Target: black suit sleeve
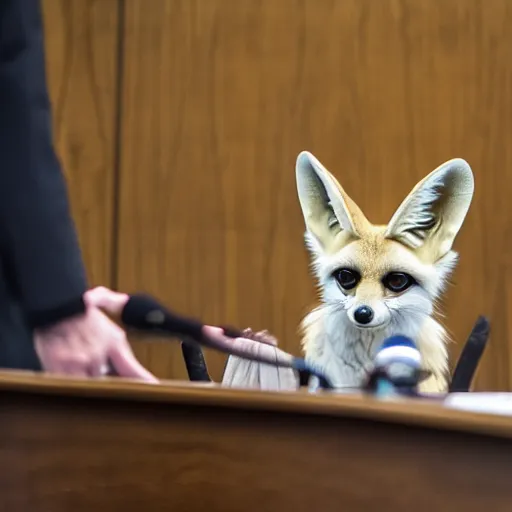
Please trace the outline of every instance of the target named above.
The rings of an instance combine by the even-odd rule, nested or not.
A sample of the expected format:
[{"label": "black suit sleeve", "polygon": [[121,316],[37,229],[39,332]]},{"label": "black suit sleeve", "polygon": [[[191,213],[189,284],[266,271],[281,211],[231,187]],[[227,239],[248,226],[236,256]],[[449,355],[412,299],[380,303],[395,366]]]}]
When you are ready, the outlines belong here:
[{"label": "black suit sleeve", "polygon": [[39,0],[0,0],[0,256],[7,269],[14,292],[21,303],[32,327],[41,327],[84,311],[82,295],[87,289],[86,277],[74,224],[71,217],[65,179],[53,147],[50,105],[46,82],[42,15]]}]

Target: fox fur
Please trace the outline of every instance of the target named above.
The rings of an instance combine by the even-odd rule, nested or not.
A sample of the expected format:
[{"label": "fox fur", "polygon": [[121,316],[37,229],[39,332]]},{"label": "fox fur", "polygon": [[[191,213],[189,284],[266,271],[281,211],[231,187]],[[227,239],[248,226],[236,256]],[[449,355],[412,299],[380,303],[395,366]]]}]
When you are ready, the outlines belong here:
[{"label": "fox fur", "polygon": [[[329,171],[311,153],[304,151],[298,156],[296,166],[297,191],[306,227],[305,240],[311,255],[312,271],[318,283],[321,304],[304,318],[301,324],[302,345],[306,360],[313,362],[325,371],[337,388],[359,388],[371,366],[374,354],[383,340],[391,335],[402,334],[415,340],[422,356],[423,365],[432,375],[420,384],[421,392],[446,392],[448,383],[448,334],[435,317],[437,303],[457,262],[458,256],[452,247],[471,204],[474,188],[473,174],[467,162],[457,158],[444,163],[419,182],[401,204],[387,225],[375,225],[370,222]],[[384,279],[395,271],[410,276],[412,284],[404,291],[396,292],[384,287]],[[344,289],[335,277],[340,269],[347,269],[358,277],[357,285],[350,289]],[[372,309],[373,317],[368,324],[361,325],[353,314],[362,306]]]}]

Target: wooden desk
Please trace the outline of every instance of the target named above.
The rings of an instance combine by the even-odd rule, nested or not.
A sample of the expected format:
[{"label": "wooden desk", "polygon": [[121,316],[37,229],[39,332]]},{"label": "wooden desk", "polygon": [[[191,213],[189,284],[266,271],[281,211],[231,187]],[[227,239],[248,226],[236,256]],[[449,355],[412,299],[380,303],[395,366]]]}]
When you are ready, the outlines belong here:
[{"label": "wooden desk", "polygon": [[146,385],[122,380],[89,381],[60,379],[17,373],[0,373],[0,512],[180,511],[187,512],[273,511],[284,512],[364,511],[495,512],[512,510],[512,418],[446,410],[438,404],[408,402],[384,403],[358,396],[312,396],[304,394],[251,392],[185,384]]}]

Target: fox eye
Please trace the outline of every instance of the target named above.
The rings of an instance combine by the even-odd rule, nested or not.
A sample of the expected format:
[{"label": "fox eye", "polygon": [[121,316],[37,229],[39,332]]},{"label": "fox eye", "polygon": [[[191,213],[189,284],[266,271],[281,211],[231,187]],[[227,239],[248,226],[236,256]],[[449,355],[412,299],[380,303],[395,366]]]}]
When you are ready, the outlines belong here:
[{"label": "fox eye", "polygon": [[357,285],[360,280],[360,275],[356,271],[348,269],[339,269],[334,272],[334,277],[339,284],[343,289],[348,290],[352,289]]},{"label": "fox eye", "polygon": [[415,283],[414,278],[408,274],[399,272],[391,272],[384,277],[383,282],[384,286],[393,292],[403,292]]}]

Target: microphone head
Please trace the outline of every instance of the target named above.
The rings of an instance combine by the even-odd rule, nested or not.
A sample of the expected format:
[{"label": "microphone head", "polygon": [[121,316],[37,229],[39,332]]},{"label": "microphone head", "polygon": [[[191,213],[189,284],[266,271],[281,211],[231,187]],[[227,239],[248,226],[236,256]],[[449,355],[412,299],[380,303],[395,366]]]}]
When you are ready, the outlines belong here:
[{"label": "microphone head", "polygon": [[400,335],[396,335],[388,338],[381,344],[375,356],[375,365],[378,367],[388,366],[392,363],[399,362],[418,369],[421,367],[422,359],[421,354],[413,340],[405,336]]},{"label": "microphone head", "polygon": [[399,335],[395,335],[386,339],[379,348],[376,354],[374,362],[375,366],[373,373],[374,377],[378,375],[384,376],[388,380],[398,387],[403,388],[415,388],[422,379],[422,361],[421,354],[413,340],[405,336]]}]

